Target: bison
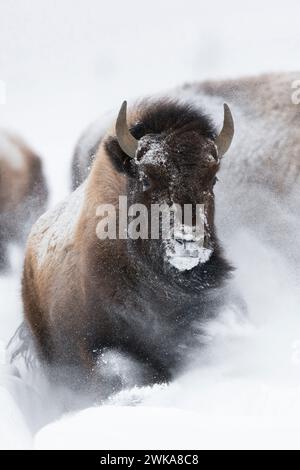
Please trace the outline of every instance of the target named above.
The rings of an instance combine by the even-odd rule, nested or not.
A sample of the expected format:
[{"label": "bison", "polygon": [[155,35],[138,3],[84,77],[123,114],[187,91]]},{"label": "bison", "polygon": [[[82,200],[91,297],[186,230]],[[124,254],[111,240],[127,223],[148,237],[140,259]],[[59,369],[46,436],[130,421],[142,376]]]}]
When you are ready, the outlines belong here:
[{"label": "bison", "polygon": [[[299,109],[291,100],[292,82],[297,78],[297,74],[280,74],[220,82],[189,83],[164,97],[160,96],[137,102],[126,116],[126,103],[122,107],[115,124],[111,123],[106,132],[96,123],[78,144],[73,165],[73,186],[77,188],[64,203],[41,218],[34,227],[28,242],[23,277],[23,298],[26,324],[33,336],[38,354],[53,379],[67,383],[77,390],[81,387],[108,392],[104,378],[107,368],[106,357],[111,350],[141,366],[143,383],[167,382],[182,368],[190,352],[199,342],[202,325],[220,312],[228,302],[236,302],[228,283],[232,268],[224,256],[216,231],[216,221],[229,236],[234,235],[236,224],[231,223],[237,213],[247,224],[251,218],[255,226],[269,224],[268,237],[275,235],[275,241],[281,243],[280,228],[286,221],[275,216],[272,211],[275,199],[289,203],[300,169]],[[137,204],[147,208],[158,203],[177,206],[204,204],[204,243],[193,237],[194,212],[190,226],[183,225],[184,238],[177,238],[174,230],[171,246],[162,239],[123,237],[118,229],[116,238],[100,238],[98,228],[103,215],[99,207],[115,208],[116,219],[111,211],[105,220],[114,219],[112,225],[121,225],[120,197],[127,197],[129,207]],[[229,107],[225,106],[223,129],[218,133],[215,126],[221,121],[224,100],[230,104],[237,122],[235,136],[233,140],[233,120]],[[146,222],[148,212],[140,216],[139,223]],[[215,215],[215,192],[217,196],[217,208],[223,208]],[[111,380],[113,387],[119,386],[118,381]]]},{"label": "bison", "polygon": [[20,137],[6,131],[1,131],[0,134],[0,271],[5,271],[8,267],[7,244],[10,242],[23,242],[29,232],[32,225],[42,213],[44,211],[47,199],[47,186],[43,173],[41,160],[28,146]]},{"label": "bison", "polygon": [[[53,380],[63,381],[76,390],[80,387],[94,389],[101,383],[100,394],[108,393],[101,371],[107,369],[103,357],[111,351],[130,359],[141,368],[142,384],[168,381],[183,365],[190,350],[197,344],[202,322],[215,316],[225,303],[231,301],[226,282],[233,270],[224,256],[216,234],[214,219],[214,188],[222,158],[229,148],[234,134],[233,120],[229,107],[225,104],[223,128],[219,133],[210,118],[200,107],[173,99],[142,100],[131,108],[127,116],[126,101],[122,106],[115,125],[108,129],[100,144],[90,172],[86,180],[64,203],[41,217],[32,230],[27,246],[23,280],[23,296],[25,320],[33,336],[39,357],[46,366]],[[165,203],[167,207],[189,205],[193,210],[198,203],[203,206],[204,240],[194,237],[193,230],[197,214],[193,211],[190,224],[181,226],[183,236],[176,235],[167,243],[162,238],[130,237],[102,238],[98,236],[99,210],[103,205],[115,208],[118,222],[120,215],[120,196],[127,198],[129,207],[135,204],[141,204],[151,212],[152,205]],[[178,265],[177,250],[182,250]],[[118,380],[113,381],[113,387],[118,387]],[[140,223],[146,223],[147,214]],[[172,219],[171,230],[175,223]]]}]

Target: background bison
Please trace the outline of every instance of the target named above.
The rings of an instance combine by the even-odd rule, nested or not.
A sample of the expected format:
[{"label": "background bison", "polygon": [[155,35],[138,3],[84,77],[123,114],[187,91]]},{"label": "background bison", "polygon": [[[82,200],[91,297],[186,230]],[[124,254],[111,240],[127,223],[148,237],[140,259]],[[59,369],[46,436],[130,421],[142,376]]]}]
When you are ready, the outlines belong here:
[{"label": "background bison", "polygon": [[44,211],[47,199],[47,187],[43,174],[41,160],[19,137],[4,131],[0,131],[0,271],[5,270],[8,266],[7,244],[10,242],[24,242],[33,222],[35,222],[39,215]]}]

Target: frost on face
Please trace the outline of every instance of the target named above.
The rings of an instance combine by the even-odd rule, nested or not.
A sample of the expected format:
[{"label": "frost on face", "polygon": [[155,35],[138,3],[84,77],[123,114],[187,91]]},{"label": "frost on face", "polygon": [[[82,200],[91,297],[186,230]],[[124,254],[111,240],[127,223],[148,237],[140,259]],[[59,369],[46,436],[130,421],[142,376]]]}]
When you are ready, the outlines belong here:
[{"label": "frost on face", "polygon": [[212,250],[204,247],[204,226],[205,218],[204,209],[198,214],[201,225],[197,222],[197,227],[176,223],[169,239],[165,241],[165,250],[167,262],[180,271],[191,270],[199,264],[202,264],[208,261],[212,253]]},{"label": "frost on face", "polygon": [[142,158],[138,160],[137,156],[139,152],[136,153],[135,159],[135,163],[139,169],[139,178],[142,182],[145,176],[144,168],[146,165],[150,165],[160,167],[165,165],[167,160],[164,149],[163,144],[151,141],[150,142],[150,149],[149,146],[149,137],[145,136],[139,143],[138,151],[142,150],[143,154]]},{"label": "frost on face", "polygon": [[[166,156],[164,147],[163,143],[154,142],[150,140],[150,144],[149,148],[145,152],[140,160],[136,159],[136,165],[143,165],[148,164],[160,166],[164,165],[166,162]],[[144,148],[148,147],[150,138],[146,136],[139,143],[138,151],[143,151]]]}]

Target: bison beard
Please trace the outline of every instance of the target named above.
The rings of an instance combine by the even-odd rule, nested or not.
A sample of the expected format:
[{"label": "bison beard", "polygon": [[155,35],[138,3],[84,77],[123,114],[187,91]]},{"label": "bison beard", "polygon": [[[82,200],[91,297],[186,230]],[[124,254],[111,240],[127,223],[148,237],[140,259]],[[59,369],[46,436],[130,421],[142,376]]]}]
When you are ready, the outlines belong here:
[{"label": "bison beard", "polygon": [[[145,102],[131,112],[132,132],[136,139],[144,139],[145,144],[137,154],[137,161],[128,163],[128,157],[120,147],[114,134],[108,134],[99,148],[94,164],[86,182],[73,193],[67,202],[53,212],[43,216],[34,228],[29,240],[26,256],[23,280],[23,297],[26,323],[32,332],[39,357],[46,366],[52,381],[67,384],[75,390],[89,393],[94,397],[103,398],[127,384],[150,384],[168,381],[184,366],[192,350],[201,343],[201,325],[208,319],[214,317],[225,304],[230,301],[226,281],[233,269],[224,258],[214,227],[214,206],[213,187],[220,162],[216,151],[216,131],[210,120],[200,111],[173,101],[161,101],[153,104]],[[102,202],[116,205],[120,195],[127,195],[129,202],[142,202],[146,205],[164,200],[170,203],[205,202],[207,209],[207,245],[211,251],[211,258],[189,270],[180,271],[166,261],[161,240],[99,240],[96,235],[96,209]],[[160,183],[144,193],[139,171],[146,175],[150,168],[142,163],[144,154],[153,143],[164,146],[166,166],[157,165],[150,171],[159,171],[158,175],[150,174]],[[132,382],[121,373],[112,371],[106,359],[111,350],[124,360],[138,365],[138,371]],[[177,184],[172,193],[165,182],[177,175]]]}]

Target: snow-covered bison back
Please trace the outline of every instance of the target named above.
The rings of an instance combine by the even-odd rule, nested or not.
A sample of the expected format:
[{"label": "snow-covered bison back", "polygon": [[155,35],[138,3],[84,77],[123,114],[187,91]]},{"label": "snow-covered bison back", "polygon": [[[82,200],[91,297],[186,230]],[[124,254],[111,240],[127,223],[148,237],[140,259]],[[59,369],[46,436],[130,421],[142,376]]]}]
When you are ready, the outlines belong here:
[{"label": "snow-covered bison back", "polygon": [[47,197],[47,188],[44,176],[42,170],[42,164],[40,159],[27,145],[22,139],[6,131],[0,131],[0,270],[5,269],[8,263],[7,256],[7,243],[24,241],[29,232],[32,225],[45,209]]},{"label": "snow-covered bison back", "polygon": [[[199,96],[199,103],[205,99],[207,103],[214,102],[219,99],[227,101],[230,105],[235,117],[235,138],[219,174],[219,183],[216,188],[216,201],[217,227],[223,239],[231,242],[237,231],[242,227],[246,227],[258,235],[265,243],[278,249],[300,273],[300,245],[297,238],[300,208],[300,106],[293,98],[295,94],[295,85],[299,83],[300,72],[293,73],[267,74],[261,76],[221,82],[208,82],[184,86],[186,93],[194,93]],[[290,243],[291,233],[295,233],[295,244]]]}]

